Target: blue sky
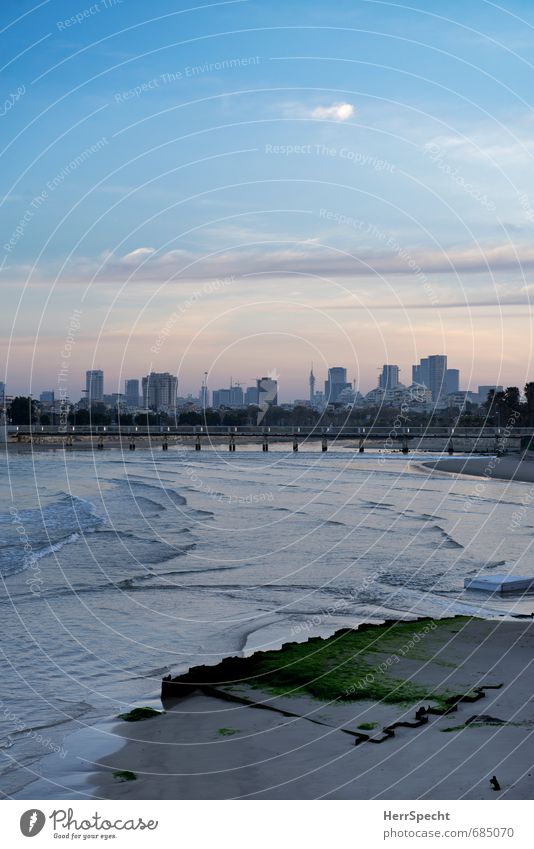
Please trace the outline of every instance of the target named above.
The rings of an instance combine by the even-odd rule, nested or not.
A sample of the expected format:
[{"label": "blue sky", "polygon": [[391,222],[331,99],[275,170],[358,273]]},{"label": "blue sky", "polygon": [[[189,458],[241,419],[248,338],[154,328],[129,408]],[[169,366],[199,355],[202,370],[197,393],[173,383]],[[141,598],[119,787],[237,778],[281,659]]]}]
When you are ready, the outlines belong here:
[{"label": "blue sky", "polygon": [[72,398],[78,398],[85,368],[103,367],[109,392],[152,369],[178,372],[181,392],[196,392],[206,369],[212,388],[277,370],[284,398],[305,397],[309,361],[321,379],[329,365],[345,365],[363,391],[376,384],[377,365],[398,362],[408,383],[410,364],[429,353],[449,353],[450,365],[462,368],[462,386],[496,382],[520,384],[532,378],[531,291],[534,216],[533,131],[534,8],[530,2],[429,2],[412,5],[364,0],[332,3],[270,2],[183,3],[130,0],[3,2],[0,30],[3,45],[0,198],[5,376],[11,393],[55,387],[72,310],[82,315],[69,363]]}]

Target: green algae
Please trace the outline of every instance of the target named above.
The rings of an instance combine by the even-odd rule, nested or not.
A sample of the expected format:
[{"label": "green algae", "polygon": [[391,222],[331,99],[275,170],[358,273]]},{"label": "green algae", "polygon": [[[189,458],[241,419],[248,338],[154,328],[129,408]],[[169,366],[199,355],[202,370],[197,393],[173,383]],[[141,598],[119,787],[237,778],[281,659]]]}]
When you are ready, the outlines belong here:
[{"label": "green algae", "polygon": [[449,634],[452,624],[457,627],[469,621],[469,617],[455,617],[442,620],[424,619],[411,622],[387,623],[383,626],[361,627],[357,630],[343,630],[326,639],[316,638],[303,643],[285,644],[279,651],[259,652],[251,658],[246,682],[253,687],[265,689],[276,695],[308,695],[326,701],[374,700],[392,704],[411,704],[428,699],[444,706],[448,692],[436,691],[422,684],[395,676],[394,671],[399,661],[413,659],[414,648],[418,660],[433,660],[435,649],[434,635],[444,630]]},{"label": "green algae", "polygon": [[127,713],[119,714],[118,718],[128,722],[135,722],[140,721],[161,715],[161,712],[147,706],[143,706],[134,709]]},{"label": "green algae", "polygon": [[113,776],[116,780],[124,782],[125,781],[132,781],[137,780],[137,776],[134,772],[126,770],[118,771],[113,772]]}]

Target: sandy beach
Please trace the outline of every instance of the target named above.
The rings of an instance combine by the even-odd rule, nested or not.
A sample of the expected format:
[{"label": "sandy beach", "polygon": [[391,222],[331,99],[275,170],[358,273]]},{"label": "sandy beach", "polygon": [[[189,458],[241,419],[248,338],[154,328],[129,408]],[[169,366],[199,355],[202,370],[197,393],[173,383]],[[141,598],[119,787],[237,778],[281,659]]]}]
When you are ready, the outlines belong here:
[{"label": "sandy beach", "polygon": [[[362,627],[356,631],[339,631],[330,638],[286,645],[278,652],[267,652],[213,667],[198,667],[176,681],[176,697],[164,701],[165,712],[139,722],[117,721],[116,732],[124,741],[121,748],[101,761],[95,777],[94,795],[112,799],[218,799],[241,798],[268,799],[420,799],[531,799],[534,791],[534,701],[532,697],[531,668],[534,651],[534,621],[492,621],[458,617]],[[494,790],[489,781],[495,774],[501,789]]]},{"label": "sandy beach", "polygon": [[497,457],[484,456],[480,457],[457,458],[453,457],[430,461],[423,461],[421,465],[433,469],[453,474],[463,474],[475,476],[532,483],[534,482],[534,456],[521,456],[517,455]]}]

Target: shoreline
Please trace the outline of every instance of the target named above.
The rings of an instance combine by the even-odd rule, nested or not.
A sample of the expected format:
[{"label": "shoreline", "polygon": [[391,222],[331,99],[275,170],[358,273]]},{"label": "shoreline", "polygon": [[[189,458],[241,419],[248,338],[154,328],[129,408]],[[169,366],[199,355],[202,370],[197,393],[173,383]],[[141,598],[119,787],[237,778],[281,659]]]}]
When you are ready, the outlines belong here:
[{"label": "shoreline", "polygon": [[[531,662],[534,639],[534,622],[454,617],[450,619],[398,621],[338,631],[330,637],[286,644],[276,652],[258,652],[247,658],[228,659],[212,667],[196,667],[176,680],[180,698],[165,699],[163,713],[137,722],[116,721],[115,732],[124,745],[102,759],[91,777],[96,797],[111,799],[305,799],[438,798],[508,799],[533,798],[533,757],[526,742],[534,731],[534,710],[526,670]],[[488,781],[496,773],[502,789],[496,793]]]},{"label": "shoreline", "polygon": [[517,455],[513,456],[506,455],[501,457],[494,456],[458,458],[449,457],[436,460],[420,461],[420,465],[428,469],[434,470],[457,476],[466,475],[477,477],[503,480],[511,482],[534,483],[534,456]]}]

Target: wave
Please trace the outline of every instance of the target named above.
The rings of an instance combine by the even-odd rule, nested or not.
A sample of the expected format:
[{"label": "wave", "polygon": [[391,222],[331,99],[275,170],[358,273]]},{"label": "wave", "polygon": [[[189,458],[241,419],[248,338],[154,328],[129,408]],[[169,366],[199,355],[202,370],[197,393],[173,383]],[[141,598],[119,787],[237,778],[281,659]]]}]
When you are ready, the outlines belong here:
[{"label": "wave", "polygon": [[27,509],[11,513],[0,513],[0,522],[3,544],[0,550],[0,576],[5,577],[27,570],[43,558],[78,540],[81,536],[93,531],[103,523],[103,519],[96,515],[94,505],[84,499],[63,492],[58,500],[41,508]]},{"label": "wave", "polygon": [[456,540],[448,533],[442,528],[436,524],[432,526],[435,530],[439,531],[442,541],[439,545],[439,548],[443,548],[464,549],[464,546]]}]

